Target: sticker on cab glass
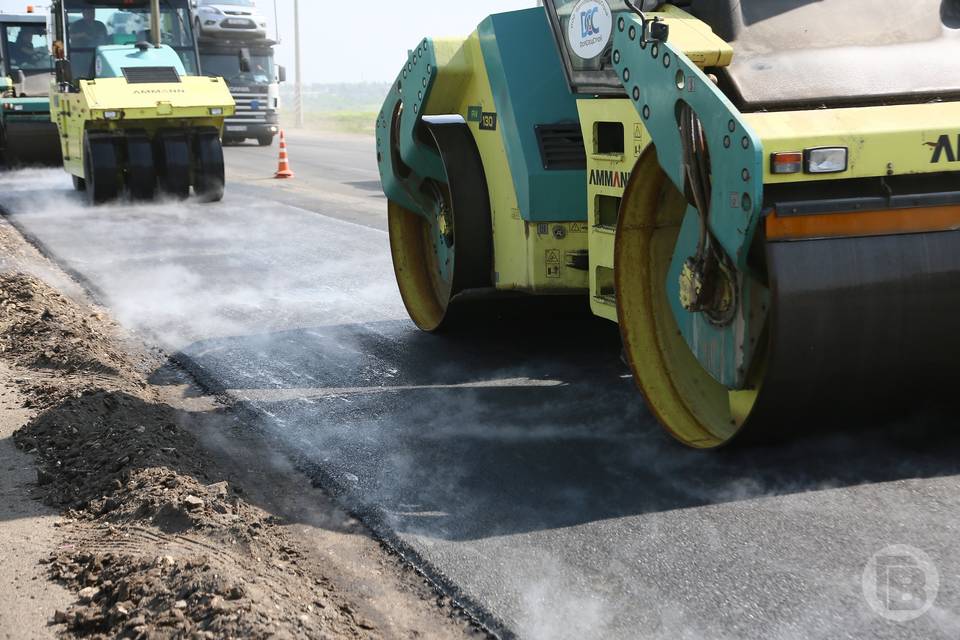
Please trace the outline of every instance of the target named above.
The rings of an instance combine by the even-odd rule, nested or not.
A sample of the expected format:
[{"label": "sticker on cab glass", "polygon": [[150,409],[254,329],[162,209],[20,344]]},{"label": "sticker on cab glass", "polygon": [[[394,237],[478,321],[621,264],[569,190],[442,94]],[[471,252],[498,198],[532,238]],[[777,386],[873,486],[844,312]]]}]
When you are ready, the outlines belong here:
[{"label": "sticker on cab glass", "polygon": [[612,38],[613,24],[611,8],[606,0],[579,0],[574,7],[570,15],[567,38],[571,51],[579,57],[586,60],[592,59],[601,55],[606,48]]}]

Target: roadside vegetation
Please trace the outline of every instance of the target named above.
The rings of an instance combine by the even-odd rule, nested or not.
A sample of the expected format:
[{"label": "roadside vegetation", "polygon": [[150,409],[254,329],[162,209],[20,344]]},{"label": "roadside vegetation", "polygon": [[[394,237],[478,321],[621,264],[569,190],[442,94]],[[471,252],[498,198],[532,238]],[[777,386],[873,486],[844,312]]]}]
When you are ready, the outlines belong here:
[{"label": "roadside vegetation", "polygon": [[[377,115],[390,86],[389,82],[373,83],[327,84],[305,85],[304,90],[304,118],[306,128],[314,130],[373,135]],[[283,87],[282,100],[283,106],[281,120],[283,126],[289,128],[294,124],[294,110],[295,100],[293,83],[289,83]]]}]

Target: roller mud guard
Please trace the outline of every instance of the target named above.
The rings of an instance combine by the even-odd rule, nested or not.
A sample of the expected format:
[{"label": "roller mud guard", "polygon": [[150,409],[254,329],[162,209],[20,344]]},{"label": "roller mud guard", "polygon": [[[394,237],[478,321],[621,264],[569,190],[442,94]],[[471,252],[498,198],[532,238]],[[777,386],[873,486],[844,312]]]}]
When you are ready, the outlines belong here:
[{"label": "roller mud guard", "polygon": [[412,53],[386,100],[377,121],[377,154],[382,186],[389,202],[388,210],[392,256],[400,292],[411,318],[422,330],[435,331],[450,325],[448,311],[455,298],[464,291],[492,287],[493,279],[491,216],[488,189],[481,158],[471,131],[463,117],[457,114],[427,115],[429,106],[446,110],[452,105],[430,103],[431,92],[444,77],[432,40],[423,40]]},{"label": "roller mud guard", "polygon": [[6,124],[3,142],[3,160],[5,165],[12,168],[23,166],[62,166],[61,145],[56,125],[51,122],[25,121],[21,123],[10,117]]}]

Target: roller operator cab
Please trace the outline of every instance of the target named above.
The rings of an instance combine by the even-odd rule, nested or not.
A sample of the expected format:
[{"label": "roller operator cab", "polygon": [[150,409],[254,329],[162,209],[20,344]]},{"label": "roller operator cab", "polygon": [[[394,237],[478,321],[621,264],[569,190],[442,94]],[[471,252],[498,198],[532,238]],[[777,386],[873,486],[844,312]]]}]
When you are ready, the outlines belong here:
[{"label": "roller operator cab", "polygon": [[56,126],[51,122],[49,94],[53,67],[48,45],[46,20],[44,16],[32,13],[20,14],[0,14],[0,55],[3,63],[0,78],[0,163],[7,168],[28,165],[60,166],[61,162],[60,146]]},{"label": "roller operator cab", "polygon": [[56,78],[51,103],[53,120],[58,127],[65,168],[73,177],[75,188],[85,191],[91,203],[102,203],[126,194],[133,199],[152,199],[160,192],[179,198],[189,197],[191,187],[200,199],[213,202],[222,198],[224,189],[224,168],[221,135],[225,117],[233,116],[234,102],[223,78],[200,76],[197,48],[187,0],[54,0],[51,13]]},{"label": "roller operator cab", "polygon": [[545,0],[545,7],[490,16],[466,39],[423,39],[411,51],[377,120],[377,156],[388,207],[391,247],[400,291],[413,322],[428,332],[448,326],[461,293],[473,289],[583,295],[595,314],[619,324],[625,353],[651,413],[674,436],[690,447],[713,448],[740,438],[771,438],[823,426],[874,425],[951,395],[960,344],[960,130],[960,0],[690,0],[671,3],[594,0]]}]

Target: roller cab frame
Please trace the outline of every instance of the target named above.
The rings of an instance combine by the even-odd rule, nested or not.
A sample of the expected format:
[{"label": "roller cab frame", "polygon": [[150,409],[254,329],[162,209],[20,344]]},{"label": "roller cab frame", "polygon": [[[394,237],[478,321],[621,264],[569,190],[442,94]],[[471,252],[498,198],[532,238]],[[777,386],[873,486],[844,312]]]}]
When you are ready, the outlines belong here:
[{"label": "roller cab frame", "polygon": [[907,8],[892,0],[749,1],[706,0],[666,3],[589,0],[545,0],[546,7],[491,16],[464,40],[425,39],[412,49],[377,120],[377,149],[398,284],[412,319],[424,330],[442,329],[462,293],[475,288],[586,296],[594,313],[619,324],[628,361],[650,411],[682,444],[712,449],[739,439],[768,439],[819,428],[875,425],[948,397],[960,351],[960,334],[953,328],[960,305],[960,61],[960,4],[954,0],[918,0]]},{"label": "roller cab frame", "polygon": [[52,51],[55,59],[55,79],[52,97],[52,118],[58,127],[65,168],[73,177],[75,188],[85,191],[91,203],[103,203],[125,195],[135,199],[150,200],[160,192],[183,199],[192,191],[203,201],[217,201],[224,195],[224,174],[221,136],[225,118],[234,115],[234,102],[223,78],[199,76],[199,61],[186,0],[54,0],[51,10]]}]

